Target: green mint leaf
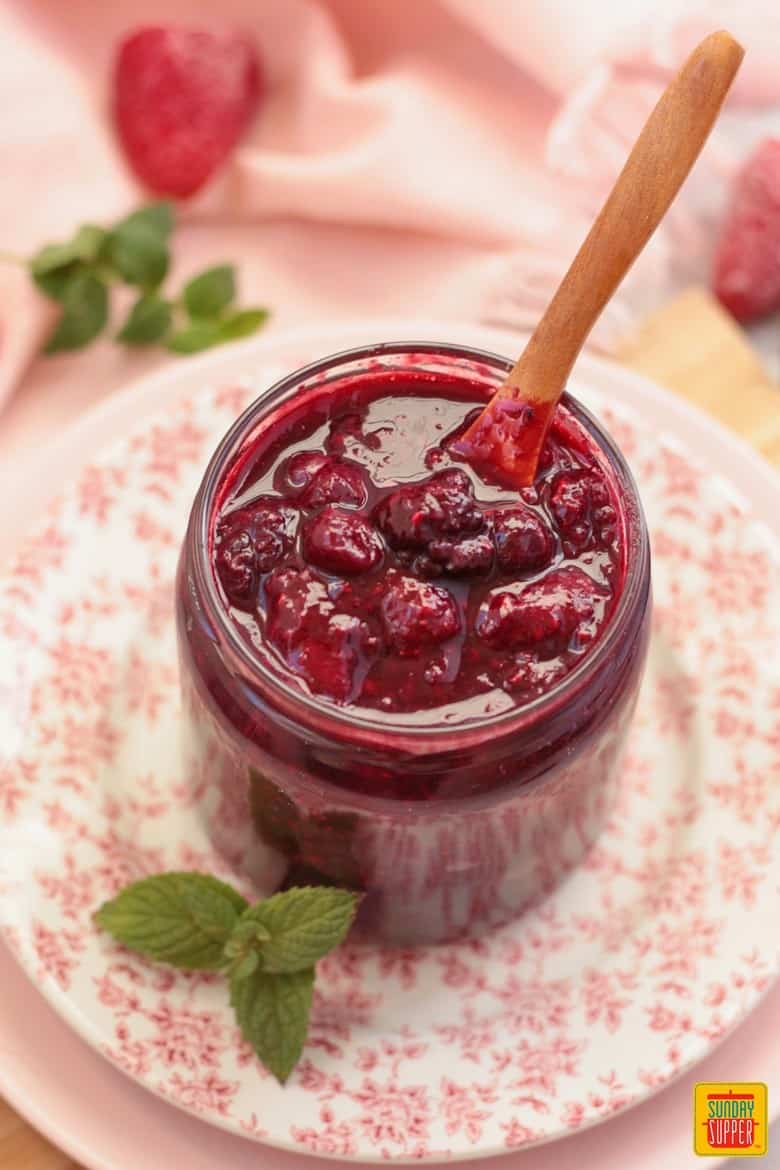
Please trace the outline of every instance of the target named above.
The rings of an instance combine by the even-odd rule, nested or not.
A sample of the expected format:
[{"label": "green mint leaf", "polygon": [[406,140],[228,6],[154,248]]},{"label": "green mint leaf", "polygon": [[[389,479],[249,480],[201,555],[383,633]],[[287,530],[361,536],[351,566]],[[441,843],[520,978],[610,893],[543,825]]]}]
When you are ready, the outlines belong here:
[{"label": "green mint leaf", "polygon": [[96,259],[108,234],[104,229],[92,224],[84,224],[77,231],[72,239],[64,243],[45,245],[30,259],[29,266],[31,273],[35,277],[66,268],[78,261],[89,263]]},{"label": "green mint leaf", "polygon": [[62,267],[42,272],[33,272],[32,276],[35,283],[44,294],[51,299],[59,301],[63,300],[70,282],[85,271],[84,266],[79,262],[73,262]]},{"label": "green mint leaf", "polygon": [[258,968],[260,964],[260,954],[256,951],[249,951],[241,957],[232,969],[231,974],[231,978],[237,981],[246,978],[254,973]]},{"label": "green mint leaf", "polygon": [[62,293],[62,312],[59,320],[45,347],[44,353],[50,354],[60,351],[81,348],[94,338],[105,326],[108,315],[108,295],[106,285],[90,271],[77,272],[67,283]]},{"label": "green mint leaf", "polygon": [[169,338],[166,343],[170,351],[181,354],[192,354],[245,336],[258,329],[268,315],[267,310],[245,310],[222,319],[196,319]]},{"label": "green mint leaf", "polygon": [[167,348],[173,352],[181,354],[191,354],[204,350],[220,343],[219,323],[215,321],[196,321],[173,334],[166,342]]},{"label": "green mint leaf", "polygon": [[30,260],[29,267],[33,276],[40,275],[63,268],[80,259],[78,252],[75,246],[75,240],[60,244],[52,244],[43,246]]},{"label": "green mint leaf", "polygon": [[361,895],[344,890],[328,887],[293,887],[252,906],[241,916],[240,929],[249,921],[265,928],[270,938],[260,946],[263,970],[268,973],[292,973],[308,969],[344,940],[353,921]]},{"label": "green mint leaf", "polygon": [[172,321],[172,309],[169,302],[153,294],[140,296],[133,306],[122,329],[117,335],[117,340],[132,345],[147,345],[158,341],[169,331]]},{"label": "green mint leaf", "polygon": [[234,928],[224,947],[224,955],[226,959],[234,959],[241,956],[256,940],[256,924],[250,921],[245,922],[241,919]]},{"label": "green mint leaf", "polygon": [[106,258],[109,264],[125,282],[151,291],[158,287],[165,277],[169,263],[169,254],[166,242],[156,233],[143,226],[126,226],[116,227],[107,241]]},{"label": "green mint leaf", "polygon": [[79,228],[74,238],[73,243],[78,253],[78,258],[87,263],[92,263],[97,259],[109,235],[107,230],[97,225],[86,223]]},{"label": "green mint leaf", "polygon": [[207,270],[188,282],[183,289],[183,301],[190,318],[195,319],[213,318],[219,316],[235,297],[235,277],[233,265],[221,265]]},{"label": "green mint leaf", "polygon": [[258,970],[243,978],[232,977],[230,983],[230,997],[241,1032],[266,1068],[282,1083],[286,1081],[299,1059],[306,1039],[315,976],[314,969],[274,975]]},{"label": "green mint leaf", "polygon": [[225,341],[235,340],[252,334],[262,327],[270,315],[268,310],[263,308],[256,308],[237,311],[222,319],[219,324],[220,340]]},{"label": "green mint leaf", "polygon": [[103,229],[93,224],[83,224],[72,239],[64,243],[47,245],[40,249],[31,259],[28,266],[33,279],[41,291],[51,299],[63,301],[70,282],[76,277],[84,273],[86,266],[95,262],[109,234]]},{"label": "green mint leaf", "polygon": [[95,914],[95,922],[122,944],[150,958],[183,969],[219,969],[224,965],[223,947],[247,906],[245,899],[231,887],[211,876],[192,872],[171,872],[143,879],[126,887],[112,900],[104,904]]},{"label": "green mint leaf", "polygon": [[136,229],[140,228],[157,236],[164,241],[170,236],[174,226],[174,216],[172,204],[166,200],[147,205],[132,213],[116,225],[116,230]]}]

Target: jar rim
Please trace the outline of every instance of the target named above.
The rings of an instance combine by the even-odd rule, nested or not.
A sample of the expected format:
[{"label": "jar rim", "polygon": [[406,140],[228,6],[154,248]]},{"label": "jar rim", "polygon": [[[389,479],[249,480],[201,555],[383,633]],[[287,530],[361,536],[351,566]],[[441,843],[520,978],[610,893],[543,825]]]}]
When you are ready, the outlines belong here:
[{"label": "jar rim", "polygon": [[284,700],[285,714],[310,730],[375,745],[380,737],[383,746],[417,754],[421,747],[448,751],[475,746],[488,734],[502,735],[537,723],[566,704],[599,669],[624,634],[639,604],[643,609],[649,595],[650,550],[645,518],[635,480],[618,446],[594,416],[567,390],[561,401],[604,454],[629,507],[625,508],[627,549],[625,576],[618,602],[599,640],[578,665],[540,697],[489,716],[477,717],[461,725],[404,724],[383,713],[373,718],[362,708],[341,707],[320,698],[272,671],[236,628],[219,593],[209,556],[211,519],[216,495],[252,429],[270,410],[280,405],[295,389],[326,373],[338,375],[338,369],[365,360],[404,355],[422,360],[457,358],[485,366],[500,374],[510,371],[514,362],[492,352],[454,343],[410,342],[385,342],[338,351],[297,369],[261,392],[233,423],[216,448],[207,467],[194,502],[186,539],[193,539],[193,567],[202,602],[216,631],[225,641],[235,665],[274,707],[274,698]]}]

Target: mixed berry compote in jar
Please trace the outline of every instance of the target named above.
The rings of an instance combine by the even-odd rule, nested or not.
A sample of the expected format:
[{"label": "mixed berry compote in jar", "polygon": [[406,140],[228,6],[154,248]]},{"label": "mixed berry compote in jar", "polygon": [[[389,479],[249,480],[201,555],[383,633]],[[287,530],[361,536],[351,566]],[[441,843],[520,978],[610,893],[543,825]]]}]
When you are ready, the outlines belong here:
[{"label": "mixed berry compote in jar", "polygon": [[454,939],[508,920],[554,887],[593,843],[609,811],[646,653],[650,605],[650,566],[647,533],[636,488],[620,452],[593,418],[569,395],[558,409],[532,487],[512,489],[459,457],[456,441],[512,367],[504,358],[453,345],[391,344],[337,354],[285,378],[250,406],[220,443],[196,496],[180,561],[177,595],[187,773],[217,849],[263,893],[293,884],[328,883],[364,891],[357,927],[366,936],[403,945]]}]

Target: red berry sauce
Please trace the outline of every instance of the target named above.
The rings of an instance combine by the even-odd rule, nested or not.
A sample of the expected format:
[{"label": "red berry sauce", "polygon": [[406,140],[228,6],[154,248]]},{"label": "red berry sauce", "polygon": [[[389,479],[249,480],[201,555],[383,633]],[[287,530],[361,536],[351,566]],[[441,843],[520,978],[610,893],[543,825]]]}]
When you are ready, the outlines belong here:
[{"label": "red berry sauce", "polygon": [[599,638],[620,594],[625,572],[625,543],[620,503],[608,464],[588,433],[563,407],[558,409],[533,486],[513,492],[461,460],[451,448],[486,400],[483,384],[416,371],[394,371],[355,378],[313,403],[288,403],[271,417],[249,443],[224,482],[211,537],[214,572],[233,621],[268,668],[327,703],[402,716],[413,715],[427,725],[473,720],[536,699],[573,670]]}]

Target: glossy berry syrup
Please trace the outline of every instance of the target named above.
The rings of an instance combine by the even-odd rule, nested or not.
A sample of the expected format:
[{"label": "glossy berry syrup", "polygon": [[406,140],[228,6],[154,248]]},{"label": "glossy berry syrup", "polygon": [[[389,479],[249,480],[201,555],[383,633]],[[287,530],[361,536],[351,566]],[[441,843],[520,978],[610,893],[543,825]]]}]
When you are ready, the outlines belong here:
[{"label": "glossy berry syrup", "polygon": [[610,807],[620,756],[644,664],[649,614],[649,558],[643,518],[631,477],[608,438],[571,398],[558,409],[533,487],[511,490],[457,456],[454,444],[509,368],[503,360],[446,346],[411,351],[401,346],[337,356],[289,378],[249,409],[219,448],[196,499],[181,559],[178,590],[187,773],[215,846],[234,868],[248,873],[262,892],[283,884],[324,881],[365,891],[359,925],[368,935],[404,944],[453,938],[504,921],[553,887],[592,843]]},{"label": "glossy berry syrup", "polygon": [[326,417],[293,410],[271,424],[234,479],[219,509],[213,536],[213,567],[233,621],[253,648],[307,691],[337,704],[392,713],[426,713],[426,721],[474,719],[500,703],[522,704],[543,694],[579,663],[598,639],[622,587],[624,544],[615,486],[591,437],[562,410],[546,446],[536,485],[518,492],[493,485],[451,454],[451,447],[483,400],[480,384],[402,372],[346,385],[329,398]]}]

